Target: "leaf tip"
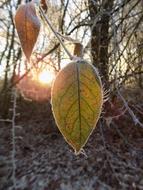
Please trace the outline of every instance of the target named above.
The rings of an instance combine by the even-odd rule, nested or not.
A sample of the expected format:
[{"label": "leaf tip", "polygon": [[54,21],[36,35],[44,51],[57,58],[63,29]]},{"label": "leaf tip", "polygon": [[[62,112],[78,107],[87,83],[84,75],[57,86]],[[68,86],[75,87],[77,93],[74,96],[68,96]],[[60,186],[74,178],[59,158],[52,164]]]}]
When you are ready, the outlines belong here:
[{"label": "leaf tip", "polygon": [[75,155],[77,156],[82,154],[83,155],[87,158],[88,157],[84,149],[81,147],[81,148],[77,150],[75,148]]}]

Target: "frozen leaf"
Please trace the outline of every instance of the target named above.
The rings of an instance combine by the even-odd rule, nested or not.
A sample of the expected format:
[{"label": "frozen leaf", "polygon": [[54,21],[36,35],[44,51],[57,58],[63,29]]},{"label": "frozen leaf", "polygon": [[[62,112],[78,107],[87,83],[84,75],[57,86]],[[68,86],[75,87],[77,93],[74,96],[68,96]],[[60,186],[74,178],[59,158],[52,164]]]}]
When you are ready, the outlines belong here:
[{"label": "frozen leaf", "polygon": [[78,43],[75,43],[74,51],[74,55],[78,57],[83,57],[83,45],[82,44],[77,42]]},{"label": "frozen leaf", "polygon": [[37,40],[38,35],[40,30],[40,22],[36,14],[36,12],[35,7],[33,2],[31,2],[24,5],[21,5],[18,9],[15,16],[15,24],[18,34],[21,44],[23,50],[27,59],[29,60],[35,44]]},{"label": "frozen leaf", "polygon": [[63,135],[65,139],[74,149],[76,153],[80,153],[82,148],[85,144],[96,125],[98,120],[101,113],[102,106],[103,100],[103,91],[100,78],[98,73],[94,67],[85,61],[76,61],[69,64],[59,72],[53,85],[52,90],[52,108],[57,125],[59,129]]},{"label": "frozen leaf", "polygon": [[40,1],[42,9],[46,12],[47,12],[48,8],[46,1],[47,0],[42,0]]}]

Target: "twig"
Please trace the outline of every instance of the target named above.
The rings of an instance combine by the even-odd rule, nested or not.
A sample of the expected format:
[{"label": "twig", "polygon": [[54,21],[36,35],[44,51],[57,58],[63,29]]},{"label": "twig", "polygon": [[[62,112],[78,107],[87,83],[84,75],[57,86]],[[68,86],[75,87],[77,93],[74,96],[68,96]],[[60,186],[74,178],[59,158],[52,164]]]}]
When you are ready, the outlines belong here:
[{"label": "twig", "polygon": [[133,150],[138,151],[142,151],[142,149],[135,147],[135,145],[130,143],[128,139],[121,131],[114,121],[111,122],[112,125],[116,130],[119,136],[124,140],[125,144],[132,148]]},{"label": "twig", "polygon": [[14,189],[16,189],[16,174],[15,176],[16,170],[16,166],[15,159],[16,153],[16,149],[15,134],[15,125],[16,111],[16,107],[17,93],[15,89],[14,90],[14,94],[13,92],[14,97],[13,102],[13,109],[12,124],[12,163],[13,169],[12,174],[12,178]]},{"label": "twig", "polygon": [[123,97],[117,87],[117,91],[126,108],[128,112],[132,118],[136,126],[138,123],[142,128],[143,126],[143,125],[136,116],[129,106],[127,102],[124,97]]},{"label": "twig", "polygon": [[8,119],[0,119],[0,122],[7,122],[12,123],[12,120]]},{"label": "twig", "polygon": [[45,14],[41,7],[39,5],[39,9],[43,17],[50,28],[60,43],[69,57],[72,61],[73,60],[73,56],[71,54],[65,46],[63,42],[59,36],[59,35],[55,30],[50,22],[48,18]]}]

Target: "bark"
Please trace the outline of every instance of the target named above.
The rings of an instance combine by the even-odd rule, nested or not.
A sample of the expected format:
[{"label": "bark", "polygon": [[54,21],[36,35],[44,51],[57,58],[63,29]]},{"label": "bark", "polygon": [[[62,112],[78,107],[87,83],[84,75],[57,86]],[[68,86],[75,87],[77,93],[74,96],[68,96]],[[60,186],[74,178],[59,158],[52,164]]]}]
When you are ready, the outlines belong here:
[{"label": "bark", "polygon": [[[110,16],[110,12],[112,11],[114,0],[110,0],[110,1],[103,0],[101,6],[99,7],[97,7],[93,0],[89,0],[89,9],[91,21],[93,22],[93,26],[92,24],[91,28],[91,51],[93,62],[93,63],[98,69],[101,76],[103,76],[103,82],[105,86],[105,88],[109,88],[109,83],[108,66],[109,68],[108,61],[108,56],[109,38],[109,28]],[[101,9],[105,11],[106,12],[101,15],[101,19],[99,19],[97,23],[94,24],[95,18],[96,20],[97,15]]]}]

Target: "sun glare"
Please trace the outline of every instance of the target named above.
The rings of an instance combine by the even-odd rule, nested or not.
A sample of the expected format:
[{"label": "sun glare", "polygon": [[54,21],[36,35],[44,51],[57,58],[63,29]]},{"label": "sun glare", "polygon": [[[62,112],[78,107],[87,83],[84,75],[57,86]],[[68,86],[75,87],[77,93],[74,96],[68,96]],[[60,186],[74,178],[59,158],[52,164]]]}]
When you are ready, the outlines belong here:
[{"label": "sun glare", "polygon": [[51,84],[54,78],[55,78],[55,74],[53,72],[46,70],[48,71],[44,71],[39,74],[38,78],[41,83],[46,84]]}]

